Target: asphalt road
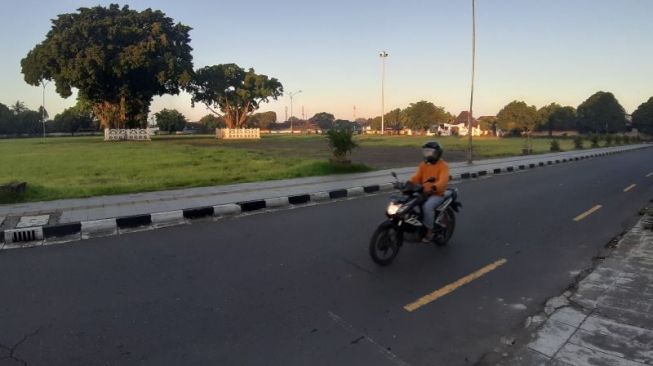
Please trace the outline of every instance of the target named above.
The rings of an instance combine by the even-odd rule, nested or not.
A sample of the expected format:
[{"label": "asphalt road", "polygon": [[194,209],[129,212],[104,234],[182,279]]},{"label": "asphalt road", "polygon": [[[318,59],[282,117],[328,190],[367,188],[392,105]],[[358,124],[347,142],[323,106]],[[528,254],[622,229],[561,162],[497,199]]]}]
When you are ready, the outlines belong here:
[{"label": "asphalt road", "polygon": [[[463,365],[472,364],[498,344],[500,337],[522,327],[525,317],[540,311],[545,300],[562,292],[608,241],[635,222],[638,210],[653,197],[652,148],[622,154],[459,183],[462,210],[454,237],[448,247],[407,244],[391,267],[377,268],[368,257],[367,244],[374,227],[383,220],[387,194],[319,205],[54,246],[0,251],[0,365],[61,365]],[[404,306],[503,258],[506,263],[450,293],[409,313]],[[602,207],[579,221],[573,219],[598,204]]]}]

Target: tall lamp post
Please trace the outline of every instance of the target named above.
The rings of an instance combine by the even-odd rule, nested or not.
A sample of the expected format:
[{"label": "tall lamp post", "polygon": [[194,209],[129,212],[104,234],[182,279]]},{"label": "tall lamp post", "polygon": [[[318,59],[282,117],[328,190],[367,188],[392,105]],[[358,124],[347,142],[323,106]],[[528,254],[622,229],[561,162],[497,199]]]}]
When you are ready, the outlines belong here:
[{"label": "tall lamp post", "polygon": [[291,124],[291,136],[294,132],[293,131],[293,120],[292,122],[293,116],[293,97],[298,94],[302,92],[302,90],[298,90],[297,92],[289,92],[288,94],[290,98],[290,103],[291,107],[290,112],[290,119],[289,117]]},{"label": "tall lamp post", "polygon": [[475,35],[476,31],[475,22],[475,4],[476,0],[472,0],[472,62],[471,83],[470,106],[468,116],[468,164],[472,164],[472,137],[473,133],[472,124],[472,116],[474,88],[475,66]]},{"label": "tall lamp post", "polygon": [[384,50],[382,50],[379,54],[380,59],[381,57],[382,68],[381,99],[382,112],[381,117],[381,133],[383,136],[384,132],[384,113],[385,115],[384,108],[384,92],[385,70],[385,60],[388,56],[388,53]]},{"label": "tall lamp post", "polygon": [[48,84],[51,81],[47,80],[47,81],[42,79],[41,82],[43,88],[42,101],[42,115],[43,135],[43,139],[45,139],[46,135],[46,130],[45,125],[46,121],[45,112],[46,114],[45,103],[45,89]]}]

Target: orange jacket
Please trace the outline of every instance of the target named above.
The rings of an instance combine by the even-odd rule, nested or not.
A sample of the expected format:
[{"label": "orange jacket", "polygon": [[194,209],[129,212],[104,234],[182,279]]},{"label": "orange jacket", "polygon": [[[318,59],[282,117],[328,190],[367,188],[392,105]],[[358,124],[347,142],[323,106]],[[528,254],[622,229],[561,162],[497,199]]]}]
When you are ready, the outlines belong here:
[{"label": "orange jacket", "polygon": [[[432,186],[435,185],[436,189],[435,194],[439,196],[443,195],[447,187],[449,180],[449,169],[447,163],[441,159],[434,164],[428,164],[424,162],[420,163],[416,173],[411,177],[410,181],[415,184],[422,184],[424,188],[424,192],[432,192]],[[431,177],[436,177],[435,183],[424,182]]]}]

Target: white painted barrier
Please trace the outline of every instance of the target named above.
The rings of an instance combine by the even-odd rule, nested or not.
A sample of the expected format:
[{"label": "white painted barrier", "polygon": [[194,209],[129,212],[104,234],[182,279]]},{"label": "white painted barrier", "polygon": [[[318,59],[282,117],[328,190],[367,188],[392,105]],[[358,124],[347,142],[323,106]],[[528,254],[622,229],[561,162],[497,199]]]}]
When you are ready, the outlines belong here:
[{"label": "white painted barrier", "polygon": [[123,140],[138,141],[150,141],[151,137],[149,128],[147,129],[104,129],[104,141],[119,141]]},{"label": "white painted barrier", "polygon": [[232,129],[226,128],[224,129],[216,129],[216,138],[221,139],[260,139],[260,128],[252,128]]}]

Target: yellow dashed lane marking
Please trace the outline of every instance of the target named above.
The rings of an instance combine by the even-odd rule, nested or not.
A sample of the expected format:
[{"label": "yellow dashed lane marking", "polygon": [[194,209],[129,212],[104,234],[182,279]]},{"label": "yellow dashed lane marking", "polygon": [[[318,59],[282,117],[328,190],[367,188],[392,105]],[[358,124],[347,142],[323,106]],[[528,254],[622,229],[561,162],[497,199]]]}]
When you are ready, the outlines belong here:
[{"label": "yellow dashed lane marking", "polygon": [[414,302],[403,307],[409,312],[414,311],[421,307],[430,303],[454,291],[460,287],[471,282],[476,279],[492,271],[506,263],[508,261],[504,258],[499,260],[480,269],[456,281],[420,298]]},{"label": "yellow dashed lane marking", "polygon": [[623,192],[627,192],[633,188],[636,187],[636,184],[631,184],[630,186],[626,187],[623,191]]},{"label": "yellow dashed lane marking", "polygon": [[602,208],[602,206],[600,205],[596,205],[590,209],[574,218],[574,221],[580,221],[593,213],[598,210]]}]

